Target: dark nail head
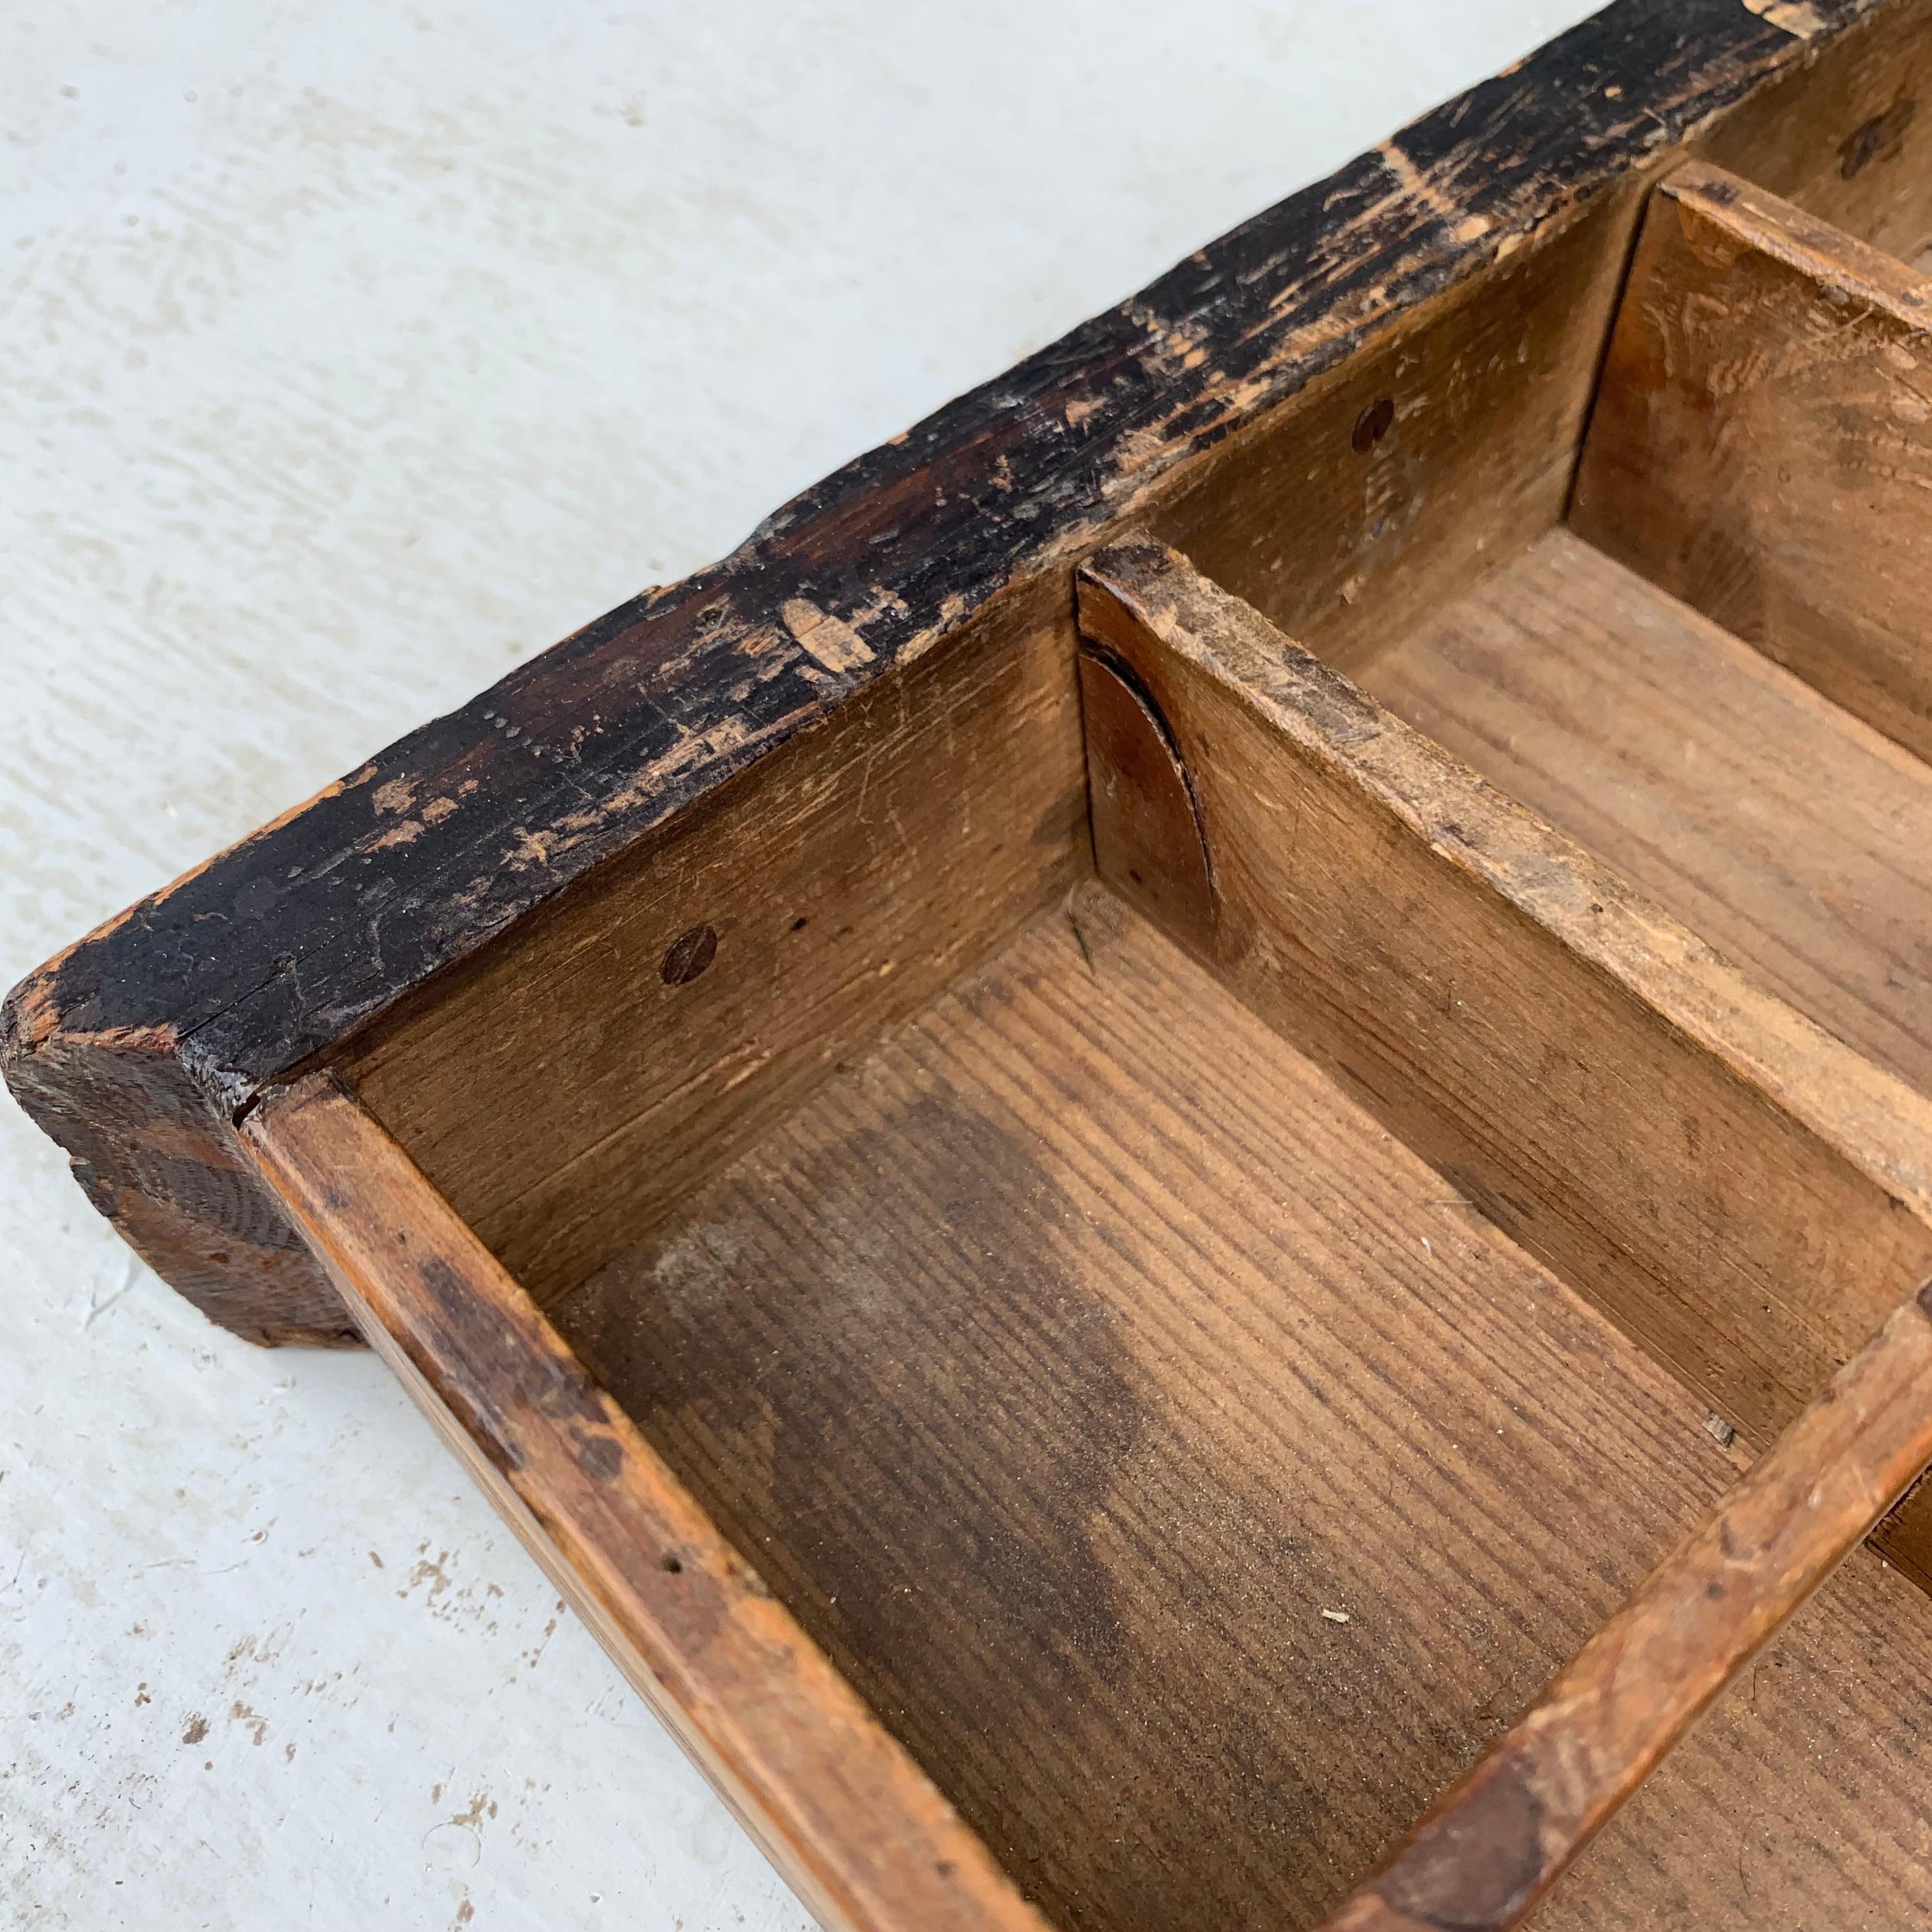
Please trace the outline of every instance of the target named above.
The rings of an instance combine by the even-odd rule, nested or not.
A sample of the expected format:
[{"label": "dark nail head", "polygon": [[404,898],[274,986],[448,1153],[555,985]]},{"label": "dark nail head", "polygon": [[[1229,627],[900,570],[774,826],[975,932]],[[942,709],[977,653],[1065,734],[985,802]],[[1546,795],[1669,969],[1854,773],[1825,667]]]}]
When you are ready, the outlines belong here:
[{"label": "dark nail head", "polygon": [[1363,410],[1355,422],[1352,436],[1352,446],[1358,453],[1365,453],[1378,444],[1393,424],[1396,407],[1391,398],[1381,397]]},{"label": "dark nail head", "polygon": [[715,929],[708,924],[692,928],[674,940],[664,956],[661,968],[662,976],[667,984],[676,986],[690,983],[705,971],[715,958],[718,942]]}]

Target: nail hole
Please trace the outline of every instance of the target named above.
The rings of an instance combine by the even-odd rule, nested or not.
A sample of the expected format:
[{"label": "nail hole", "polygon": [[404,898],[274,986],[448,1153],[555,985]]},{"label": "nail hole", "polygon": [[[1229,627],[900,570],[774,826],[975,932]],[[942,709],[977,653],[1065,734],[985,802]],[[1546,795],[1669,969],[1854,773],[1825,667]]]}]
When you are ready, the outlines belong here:
[{"label": "nail hole", "polygon": [[1379,442],[1393,424],[1396,407],[1391,398],[1382,397],[1361,411],[1354,424],[1351,439],[1353,448],[1358,453],[1365,453]]},{"label": "nail hole", "polygon": [[676,1575],[682,1574],[683,1566],[680,1558],[674,1553],[666,1553],[661,1559],[661,1568],[668,1574]]},{"label": "nail hole", "polygon": [[675,986],[687,984],[705,972],[716,956],[718,941],[715,929],[708,924],[692,928],[674,940],[664,954],[661,968],[662,977],[667,984]]},{"label": "nail hole", "polygon": [[790,929],[794,932],[803,930],[808,924],[808,916],[802,915],[796,917],[792,922]]},{"label": "nail hole", "polygon": [[1136,869],[1130,868],[1129,875],[1130,880],[1136,884],[1141,884],[1144,883],[1142,874]]}]

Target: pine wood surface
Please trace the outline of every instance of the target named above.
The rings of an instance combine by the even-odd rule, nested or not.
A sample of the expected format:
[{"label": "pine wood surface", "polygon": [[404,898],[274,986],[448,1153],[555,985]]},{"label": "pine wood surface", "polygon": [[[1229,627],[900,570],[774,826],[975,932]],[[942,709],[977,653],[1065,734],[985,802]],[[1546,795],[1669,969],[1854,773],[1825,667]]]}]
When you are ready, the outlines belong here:
[{"label": "pine wood surface", "polygon": [[604,1391],[597,1388],[538,1310],[391,1138],[332,1075],[321,1072],[277,1094],[250,1119],[246,1143],[265,1180],[308,1238],[358,1324],[514,1532],[828,1932],[1046,1932],[976,1839],[772,1597],[755,1569],[726,1542]]},{"label": "pine wood surface", "polygon": [[372,1033],[343,1063],[356,1090],[527,1290],[545,1304],[631,1241],[804,1096],[836,1062],[914,1012],[1064,890],[1091,862],[1070,614],[1032,600],[1002,622],[869,687],[823,726],[775,753],[756,783],[730,785],[488,952],[429,1006]]},{"label": "pine wood surface", "polygon": [[[1524,809],[1158,542],[1132,536],[1096,555],[1082,574],[1082,635],[1128,667],[1185,769],[1216,884],[1207,922],[1149,893],[1150,868],[1118,850],[1136,821],[1100,802],[1132,780],[1108,740],[1094,738],[1096,831],[1106,878],[1346,1086],[1524,1246],[1556,1268],[1760,1446],[1787,1424],[1932,1267],[1932,1103],[1760,988],[1596,858]],[[1886,1526],[1888,1547],[1932,1588],[1932,1520],[1910,1508]]]},{"label": "pine wood surface", "polygon": [[1762,656],[1568,531],[1554,530],[1438,616],[1362,666],[1360,680],[1382,703],[1597,854],[1750,973],[1875,1061],[1932,1093],[1932,770]]},{"label": "pine wood surface", "polygon": [[1578,533],[1697,608],[1921,757],[1932,752],[1932,664],[1922,622],[1932,579],[1932,530],[1924,508],[1932,476],[1932,280],[1894,258],[1723,170],[1694,162],[1670,175],[1652,199],[1614,330],[1582,453],[1570,520]]},{"label": "pine wood surface", "polygon": [[[199,1306],[256,1340],[340,1338],[327,1284],[234,1153],[231,1128],[264,1090],[444,991],[440,980],[610,863],[631,863],[673,820],[876,682],[1040,594],[1063,600],[1072,566],[1114,527],[1185,499],[1194,525],[1242,532],[1211,567],[1300,625],[1269,587],[1302,583],[1342,632],[1373,633],[1370,598],[1422,600],[1454,592],[1466,570],[1553,514],[1645,184],[1696,149],[1886,247],[1916,246],[1932,227],[1925,185],[1932,118],[1909,110],[1931,56],[1926,0],[1825,0],[1756,8],[1730,0],[1620,0],[1512,69],[1430,112],[1346,166],[1187,258],[1148,289],[802,494],[714,567],[638,596],[52,958],[17,988],[0,1020],[0,1062],[20,1100],[70,1154],[90,1196]],[[1477,314],[1478,291],[1494,278],[1496,320]]]},{"label": "pine wood surface", "polygon": [[[1310,1925],[1336,1904],[1722,1491],[1736,1472],[1688,1396],[1224,990],[1097,888],[1088,888],[766,1136],[667,1234],[596,1276],[555,1317],[650,1440],[1055,1922],[1070,1927]],[[1550,1924],[1607,1928],[1772,1897],[1784,1918],[1820,1900],[1901,1928],[1931,1906],[1932,1835],[1918,1800],[1932,1604],[1862,1552],[1763,1674],[1774,1688],[1727,1704],[1593,1853],[1597,1879],[1558,1893]]]},{"label": "pine wood surface", "polygon": [[1907,1299],[1824,1391],[1424,1819],[1331,1922],[1331,1932],[1436,1932],[1446,1923],[1474,1932],[1504,1932],[1521,1924],[1577,1855],[1727,1686],[1753,1661],[1932,1460],[1932,1282]]}]

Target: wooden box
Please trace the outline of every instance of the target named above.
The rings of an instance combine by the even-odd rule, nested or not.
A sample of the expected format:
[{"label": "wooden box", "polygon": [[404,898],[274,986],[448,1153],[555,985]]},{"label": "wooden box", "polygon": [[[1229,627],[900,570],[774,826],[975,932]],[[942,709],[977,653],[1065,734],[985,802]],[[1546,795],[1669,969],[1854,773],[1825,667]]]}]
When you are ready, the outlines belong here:
[{"label": "wooden box", "polygon": [[[7,1077],[128,1240],[213,1319],[262,1342],[371,1341],[826,1925],[886,1932],[1314,1926],[1490,1932],[1540,1908],[1548,1927],[1921,1925],[1932,1917],[1932,1492],[1912,1492],[1932,1440],[1932,43],[1927,0],[1624,0],[786,507],[718,566],[625,605],[51,961],[8,1002]],[[1770,1640],[1841,1562],[1824,1608]]]}]

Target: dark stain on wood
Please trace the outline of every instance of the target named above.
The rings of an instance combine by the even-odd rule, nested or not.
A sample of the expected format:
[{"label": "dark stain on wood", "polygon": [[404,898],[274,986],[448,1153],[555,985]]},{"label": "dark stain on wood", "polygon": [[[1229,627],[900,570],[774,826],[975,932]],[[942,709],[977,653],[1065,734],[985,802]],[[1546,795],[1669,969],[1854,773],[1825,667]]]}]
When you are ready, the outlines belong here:
[{"label": "dark stain on wood", "polygon": [[[1091,886],[1073,902],[1088,955],[1056,914],[814,1097],[688,1206],[682,1221],[557,1306],[557,1320],[651,1440],[1034,1898],[1070,1928],[1309,1925],[1336,1902],[1720,1491],[1732,1468],[1702,1431],[1702,1406],[1496,1232],[1227,993]],[[1846,1834],[1838,1894],[1877,1920],[1923,1892],[1892,1839],[1911,1828],[1915,1656],[1932,1607],[1867,1556],[1859,1574],[1886,1607],[1856,1598],[1810,1642],[1818,1669],[1856,1644],[1863,1663],[1770,1735],[1723,1730],[1685,1770],[1702,1839],[1757,1844],[1798,1789],[1821,1836]],[[1601,1889],[1629,1924],[1670,1922],[1674,1904],[1730,1901],[1715,1858],[1667,1856],[1640,1837],[1617,1849]],[[1809,1847],[1781,1844],[1772,1863],[1789,1886]]]},{"label": "dark stain on wood", "polygon": [[1453,1830],[1418,1833],[1414,1855],[1382,1886],[1382,1896],[1396,1912],[1435,1932],[1491,1932],[1513,1924],[1539,1890],[1544,1870],[1542,1832],[1544,1811],[1532,1778],[1513,1753],[1502,1748],[1485,1763],[1484,1776],[1456,1814]]},{"label": "dark stain on wood", "polygon": [[[887,1711],[905,1706],[946,1623],[961,1619],[1011,1674],[997,1698],[982,1684],[970,1720],[1006,1729],[1009,1711],[1071,1706],[1088,1672],[1111,1677],[1120,1666],[1124,1638],[1107,1570],[1090,1548],[1090,1525],[1141,1438],[1143,1412],[1124,1370],[1115,1316],[1052,1264],[1051,1244],[986,1251],[982,1231],[1001,1220],[1052,1228],[1076,1211],[1021,1143],[938,1093],[789,1170],[784,1186],[832,1223],[854,1225],[871,1176],[904,1168],[910,1149],[940,1238],[958,1241],[961,1266],[923,1279],[916,1298],[896,1292],[890,1246],[868,1241],[800,1292],[763,1309],[736,1291],[735,1274],[758,1238],[754,1223],[693,1226],[604,1282],[576,1334],[588,1356],[652,1440],[668,1444],[727,1432],[762,1450],[712,1475],[710,1502],[744,1548],[760,1548],[764,1523],[824,1524],[811,1538],[812,1590],[844,1654],[863,1655]],[[1054,1471],[1052,1481],[1012,1491],[998,1470]],[[734,1379],[747,1359],[774,1365],[746,1384]],[[868,1527],[834,1528],[854,1511]]]},{"label": "dark stain on wood", "polygon": [[1904,136],[1917,116],[1916,101],[1902,94],[1887,110],[1863,123],[1846,138],[1840,149],[1840,172],[1849,182],[1874,160],[1894,160],[1902,150]]},{"label": "dark stain on wood", "polygon": [[[328,1075],[269,1094],[246,1130],[265,1174],[328,1264],[373,1342],[650,1706],[671,1730],[828,1932],[1047,1932],[981,1846],[766,1589],[754,1568],[723,1540],[533,1306],[395,1145]],[[346,1173],[355,1211],[337,1219],[322,1204]]]},{"label": "dark stain on wood", "polygon": [[1366,454],[1379,443],[1395,420],[1395,406],[1392,398],[1383,396],[1365,408],[1358,418],[1351,436],[1352,446],[1358,453]]}]

